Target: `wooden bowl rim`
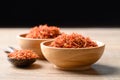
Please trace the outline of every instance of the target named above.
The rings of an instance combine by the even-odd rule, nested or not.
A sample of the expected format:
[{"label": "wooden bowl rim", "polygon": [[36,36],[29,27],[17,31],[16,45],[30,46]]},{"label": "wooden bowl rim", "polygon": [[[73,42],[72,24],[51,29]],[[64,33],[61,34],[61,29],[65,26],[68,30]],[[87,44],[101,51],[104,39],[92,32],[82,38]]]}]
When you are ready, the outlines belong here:
[{"label": "wooden bowl rim", "polygon": [[51,47],[44,44],[49,43],[50,43],[54,40],[50,40],[48,41],[44,41],[40,43],[40,46],[43,46],[47,48],[54,49],[59,49],[64,50],[62,49],[67,50],[84,50],[82,49],[86,50],[95,49],[102,47],[105,47],[105,43],[102,42],[97,40],[92,40],[95,41],[98,45],[98,47],[94,47],[86,48],[63,48]]},{"label": "wooden bowl rim", "polygon": [[45,40],[54,40],[52,39],[37,39],[29,38],[25,38],[25,35],[28,33],[21,33],[23,34],[19,34],[18,33],[17,38],[27,40],[39,40],[37,41],[42,40],[43,42],[43,40],[47,41]]}]

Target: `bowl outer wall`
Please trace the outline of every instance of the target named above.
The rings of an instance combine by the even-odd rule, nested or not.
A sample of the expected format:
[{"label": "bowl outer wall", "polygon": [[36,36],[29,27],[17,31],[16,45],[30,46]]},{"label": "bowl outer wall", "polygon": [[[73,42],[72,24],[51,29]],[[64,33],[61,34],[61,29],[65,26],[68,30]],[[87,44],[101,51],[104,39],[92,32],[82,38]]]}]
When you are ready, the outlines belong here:
[{"label": "bowl outer wall", "polygon": [[105,44],[101,44],[103,43],[101,42],[96,41],[100,44],[100,46],[93,48],[76,48],[78,49],[74,48],[69,49],[71,48],[56,48],[43,45],[46,43],[47,45],[51,43],[47,41],[44,42],[42,42],[41,45],[42,52],[45,58],[50,62],[60,67],[69,67],[84,66],[90,65],[92,64],[99,60],[103,53],[104,52]]},{"label": "bowl outer wall", "polygon": [[53,40],[51,39],[39,39],[25,38],[25,35],[27,34],[21,34],[17,36],[19,46],[23,49],[28,49],[32,50],[37,54],[39,55],[40,59],[44,59],[44,57],[41,51],[41,47],[39,45],[41,42],[49,40]]}]

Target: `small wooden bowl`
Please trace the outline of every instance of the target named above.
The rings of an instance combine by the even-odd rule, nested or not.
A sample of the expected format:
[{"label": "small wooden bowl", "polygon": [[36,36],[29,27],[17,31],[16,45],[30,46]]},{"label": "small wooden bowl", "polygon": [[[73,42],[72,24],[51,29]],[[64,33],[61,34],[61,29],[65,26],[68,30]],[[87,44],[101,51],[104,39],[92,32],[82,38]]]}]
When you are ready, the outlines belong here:
[{"label": "small wooden bowl", "polygon": [[53,40],[51,39],[39,39],[25,38],[25,37],[27,33],[25,34],[21,34],[17,36],[18,42],[18,43],[22,49],[28,49],[32,50],[39,55],[39,59],[45,59],[43,55],[42,56],[41,47],[39,46],[41,42],[49,40]]},{"label": "small wooden bowl", "polygon": [[81,70],[89,69],[92,64],[93,64],[100,59],[104,51],[105,45],[105,44],[99,41],[95,41],[98,45],[98,47],[88,48],[59,48],[51,47],[49,46],[52,41],[44,41],[46,42],[42,42],[41,45],[41,49],[43,54],[46,59],[57,67],[57,68],[65,70],[72,70],[76,69]]}]

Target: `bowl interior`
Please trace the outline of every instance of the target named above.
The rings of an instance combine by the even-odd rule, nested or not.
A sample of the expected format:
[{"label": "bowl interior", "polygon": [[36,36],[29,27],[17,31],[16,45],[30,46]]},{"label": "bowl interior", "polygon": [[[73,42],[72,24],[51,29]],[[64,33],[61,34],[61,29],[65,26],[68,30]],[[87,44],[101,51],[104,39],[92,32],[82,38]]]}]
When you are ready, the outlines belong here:
[{"label": "bowl interior", "polygon": [[25,34],[21,34],[20,37],[24,37],[28,34],[26,32]]}]

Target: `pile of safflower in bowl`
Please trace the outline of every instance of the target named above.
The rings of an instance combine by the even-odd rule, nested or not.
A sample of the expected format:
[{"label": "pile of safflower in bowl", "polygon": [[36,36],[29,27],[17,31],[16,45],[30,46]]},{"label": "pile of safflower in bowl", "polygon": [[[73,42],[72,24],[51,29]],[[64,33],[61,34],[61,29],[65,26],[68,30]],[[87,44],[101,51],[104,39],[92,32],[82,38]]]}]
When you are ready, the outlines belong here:
[{"label": "pile of safflower in bowl", "polygon": [[48,26],[46,23],[45,25],[41,25],[32,27],[29,31],[28,33],[19,34],[17,37],[18,41],[18,43],[22,49],[28,49],[32,50],[37,54],[39,55],[39,59],[45,59],[41,52],[41,49],[39,45],[41,42],[49,40],[52,40],[59,35],[61,35],[61,32],[59,27],[55,26]]},{"label": "pile of safflower in bowl", "polygon": [[83,35],[77,33],[73,33],[71,34],[62,34],[57,37],[53,40],[49,41],[45,41],[40,44],[42,52],[45,58],[57,68],[59,69],[68,70],[77,69],[82,70],[89,69],[91,65],[98,61],[101,57],[104,51],[105,45],[104,43],[96,40],[93,40],[88,37],[84,37]]}]

